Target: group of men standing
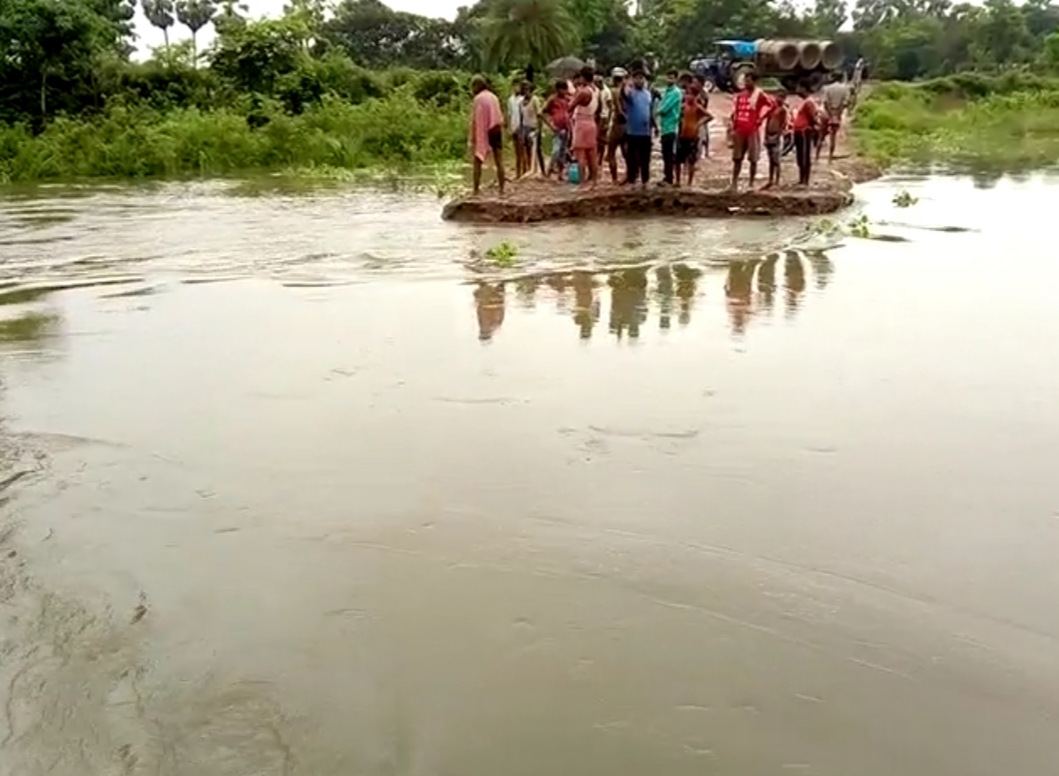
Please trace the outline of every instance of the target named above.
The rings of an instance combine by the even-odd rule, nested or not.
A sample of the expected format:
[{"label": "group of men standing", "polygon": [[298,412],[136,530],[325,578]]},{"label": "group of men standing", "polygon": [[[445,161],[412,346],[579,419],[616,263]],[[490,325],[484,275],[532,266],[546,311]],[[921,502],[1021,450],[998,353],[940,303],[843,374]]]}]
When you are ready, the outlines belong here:
[{"label": "group of men standing", "polygon": [[[613,183],[646,185],[650,179],[653,136],[659,136],[663,161],[663,185],[678,185],[685,170],[689,184],[693,180],[695,165],[703,150],[703,140],[708,140],[707,125],[712,118],[707,108],[707,93],[702,80],[670,71],[662,90],[650,87],[643,67],[633,67],[631,74],[623,68],[614,68],[609,85],[605,83],[587,66],[570,81],[558,80],[543,104],[535,95],[532,83],[522,82],[507,100],[506,128],[516,152],[516,176],[537,171],[547,177],[555,176],[592,186],[599,180],[605,163]],[[541,126],[549,128],[553,143],[547,164],[542,151]],[[619,181],[618,156],[625,162],[625,176]]]},{"label": "group of men standing", "polygon": [[744,77],[743,87],[735,97],[731,123],[733,162],[731,189],[736,190],[744,159],[749,165],[749,185],[754,186],[762,143],[766,150],[769,166],[767,189],[780,183],[784,138],[788,133],[792,134],[799,186],[809,186],[814,158],[818,161],[827,140],[829,147],[829,160],[834,160],[838,134],[845,114],[852,104],[854,93],[836,74],[822,91],[819,102],[804,82],[797,85],[796,93],[800,100],[796,108],[789,107],[787,90],[781,89],[769,96],[758,87],[756,75],[748,72]]},{"label": "group of men standing", "polygon": [[[585,67],[570,81],[558,79],[544,102],[536,95],[532,82],[519,82],[508,99],[505,112],[480,75],[471,84],[475,95],[470,137],[474,155],[474,191],[479,191],[482,164],[492,152],[501,194],[505,183],[501,152],[503,134],[507,131],[515,151],[517,177],[533,173],[590,186],[597,184],[605,162],[613,183],[646,186],[650,180],[653,137],[659,137],[664,186],[693,182],[697,160],[708,151],[710,114],[706,87],[701,77],[670,70],[661,89],[650,87],[644,67],[633,66],[631,76],[623,67],[612,70],[610,84],[604,84],[591,67]],[[750,186],[754,185],[762,144],[767,150],[769,165],[768,187],[779,184],[784,135],[793,131],[800,185],[809,185],[814,148],[818,158],[825,136],[830,135],[831,157],[834,153],[836,132],[851,99],[849,87],[836,81],[824,89],[821,107],[803,84],[797,91],[802,102],[792,111],[783,89],[771,96],[760,89],[753,73],[748,74],[734,100],[729,133],[732,150],[732,189],[737,188],[744,160],[749,163]],[[547,126],[553,139],[548,160],[543,154],[542,129]],[[625,176],[619,180],[618,155],[625,161]]]}]

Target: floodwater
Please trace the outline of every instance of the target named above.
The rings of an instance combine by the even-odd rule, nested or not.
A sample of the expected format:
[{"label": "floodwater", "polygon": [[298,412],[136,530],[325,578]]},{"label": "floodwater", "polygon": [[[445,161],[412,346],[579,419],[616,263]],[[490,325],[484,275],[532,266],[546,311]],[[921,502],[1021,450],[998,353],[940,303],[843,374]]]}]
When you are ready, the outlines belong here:
[{"label": "floodwater", "polygon": [[[1051,775],[1059,762],[1059,271],[1049,232],[1059,184],[1040,177],[982,188],[958,177],[880,181],[857,190],[872,231],[904,243],[829,235],[811,222],[641,220],[503,228],[442,224],[434,198],[358,191],[250,191],[230,183],[8,191],[0,202],[0,774],[536,776],[540,774],[832,774],[836,776]],[[508,267],[484,257],[503,240],[518,247]],[[920,198],[910,209],[890,203],[901,188]]]}]

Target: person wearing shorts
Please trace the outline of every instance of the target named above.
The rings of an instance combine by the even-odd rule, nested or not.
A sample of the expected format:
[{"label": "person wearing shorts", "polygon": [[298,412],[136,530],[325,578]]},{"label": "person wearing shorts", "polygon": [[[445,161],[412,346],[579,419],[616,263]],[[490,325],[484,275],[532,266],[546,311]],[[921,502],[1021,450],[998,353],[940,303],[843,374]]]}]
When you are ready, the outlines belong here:
[{"label": "person wearing shorts", "polygon": [[560,80],[556,82],[554,91],[545,104],[542,112],[543,120],[552,133],[552,150],[548,168],[545,173],[548,177],[555,171],[561,176],[566,165],[569,151],[569,133],[570,129],[568,88],[566,80]]},{"label": "person wearing shorts", "polygon": [[758,88],[756,74],[751,72],[744,76],[744,87],[735,98],[732,117],[732,150],[733,170],[731,188],[735,192],[738,188],[738,181],[744,159],[749,161],[749,183],[752,188],[756,177],[761,144],[761,125],[763,117],[771,107],[771,99]]},{"label": "person wearing shorts", "polygon": [[787,93],[781,89],[775,96],[773,104],[765,120],[765,146],[769,164],[769,179],[764,189],[780,185],[780,179],[783,139],[787,129],[790,117],[786,101]]},{"label": "person wearing shorts", "polygon": [[843,117],[851,102],[851,89],[849,85],[841,82],[839,73],[832,73],[831,82],[822,89],[822,95],[824,114],[824,134],[817,148],[817,161],[822,151],[824,138],[828,138],[829,152],[829,162],[834,160],[836,149],[838,132],[841,127]]},{"label": "person wearing shorts", "polygon": [[472,79],[471,87],[474,98],[472,104],[469,132],[469,144],[473,157],[473,193],[479,195],[483,164],[488,156],[492,155],[500,194],[504,194],[505,180],[502,152],[504,125],[504,118],[499,99],[488,87],[486,79],[479,74]]},{"label": "person wearing shorts", "polygon": [[543,162],[540,158],[539,133],[539,116],[541,109],[539,101],[534,94],[532,82],[524,81],[521,88],[521,103],[520,107],[521,119],[518,138],[525,155],[525,162],[524,173],[532,173],[536,163],[540,165],[540,170],[543,174]]},{"label": "person wearing shorts", "polygon": [[700,130],[709,114],[700,98],[701,94],[699,85],[692,80],[689,85],[683,101],[676,157],[676,185],[681,185],[682,172],[686,170],[686,179],[689,186],[693,184],[695,170],[700,152]]},{"label": "person wearing shorts", "polygon": [[708,109],[708,104],[709,96],[705,78],[698,73],[693,76],[693,82],[698,88],[699,100],[706,112],[706,118],[700,126],[699,132],[700,150],[703,158],[709,158],[709,125],[713,118]]}]

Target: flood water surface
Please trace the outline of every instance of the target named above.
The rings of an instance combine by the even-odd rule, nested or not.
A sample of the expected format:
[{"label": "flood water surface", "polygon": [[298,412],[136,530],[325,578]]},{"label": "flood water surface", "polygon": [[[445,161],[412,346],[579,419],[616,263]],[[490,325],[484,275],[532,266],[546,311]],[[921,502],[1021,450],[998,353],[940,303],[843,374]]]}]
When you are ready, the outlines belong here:
[{"label": "flood water surface", "polygon": [[[1053,773],[1059,758],[1059,485],[1054,474],[1059,455],[1059,270],[1045,233],[1056,184],[1039,178],[979,190],[963,179],[880,181],[857,191],[872,232],[904,242],[843,238],[813,222],[640,220],[498,228],[442,224],[432,199],[345,192],[247,194],[230,184],[176,184],[143,189],[57,189],[9,195],[0,205],[0,663],[0,775],[423,774],[474,776],[557,774],[801,774],[937,776]],[[517,246],[512,262],[486,258],[502,240]],[[911,209],[890,204],[901,187],[920,198]]]}]

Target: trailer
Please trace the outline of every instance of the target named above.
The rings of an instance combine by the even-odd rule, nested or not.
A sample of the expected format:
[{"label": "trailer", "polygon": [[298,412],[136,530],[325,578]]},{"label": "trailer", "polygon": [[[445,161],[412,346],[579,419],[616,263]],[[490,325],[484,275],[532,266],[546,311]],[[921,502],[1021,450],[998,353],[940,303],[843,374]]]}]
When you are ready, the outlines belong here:
[{"label": "trailer", "polygon": [[771,78],[779,81],[784,88],[792,92],[801,84],[805,84],[811,92],[817,91],[826,81],[830,73],[842,71],[843,55],[837,44],[826,40],[787,40],[759,39],[755,40],[724,40],[714,41],[714,54],[695,58],[690,64],[691,70],[705,79],[708,88],[731,92],[741,89],[745,74],[752,71],[760,78]]}]

